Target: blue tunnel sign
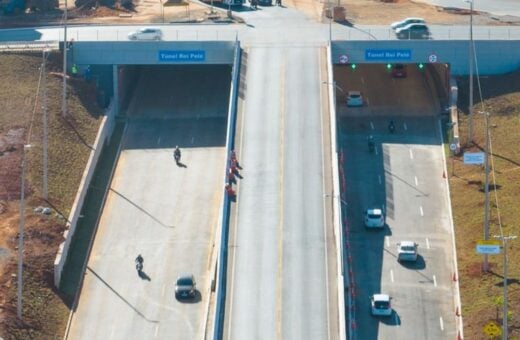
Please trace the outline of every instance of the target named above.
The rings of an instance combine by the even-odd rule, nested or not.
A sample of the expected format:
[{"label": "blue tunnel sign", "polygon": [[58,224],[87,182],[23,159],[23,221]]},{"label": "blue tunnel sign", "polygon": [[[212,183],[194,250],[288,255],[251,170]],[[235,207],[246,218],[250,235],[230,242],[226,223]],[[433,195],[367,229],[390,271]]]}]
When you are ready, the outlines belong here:
[{"label": "blue tunnel sign", "polygon": [[205,51],[203,50],[163,50],[159,52],[159,61],[162,62],[205,62]]},{"label": "blue tunnel sign", "polygon": [[365,60],[382,60],[386,61],[397,60],[411,60],[412,56],[412,51],[407,49],[406,50],[396,49],[381,50],[379,49],[366,49],[365,52]]}]

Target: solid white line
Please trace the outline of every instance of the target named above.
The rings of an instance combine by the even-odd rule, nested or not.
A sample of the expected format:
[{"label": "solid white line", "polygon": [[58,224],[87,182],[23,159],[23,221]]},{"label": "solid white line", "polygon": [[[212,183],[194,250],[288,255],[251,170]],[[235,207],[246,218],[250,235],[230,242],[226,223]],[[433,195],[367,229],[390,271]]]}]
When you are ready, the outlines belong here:
[{"label": "solid white line", "polygon": [[430,239],[426,238],[426,243],[427,249],[430,249],[430,245],[429,240]]},{"label": "solid white line", "polygon": [[433,279],[434,287],[437,287],[437,284],[436,277],[437,276],[433,275]]},{"label": "solid white line", "polygon": [[421,216],[424,216],[424,214],[422,206],[420,206],[420,212]]},{"label": "solid white line", "polygon": [[157,337],[159,328],[159,324],[157,324],[155,329],[154,336],[155,337]]},{"label": "solid white line", "polygon": [[413,154],[412,149],[409,149],[410,160],[411,159],[413,159]]},{"label": "solid white line", "polygon": [[378,175],[378,178],[379,184],[382,184],[382,179],[381,175]]},{"label": "solid white line", "polygon": [[371,130],[374,130],[374,128],[375,130],[374,125],[372,121],[370,122]]},{"label": "solid white line", "polygon": [[439,318],[440,322],[440,326],[441,330],[444,330],[443,319],[442,317]]},{"label": "solid white line", "polygon": [[394,281],[394,277],[393,270],[390,270],[390,275],[392,284]]},{"label": "solid white line", "polygon": [[390,246],[389,237],[387,236],[385,236],[386,246],[389,247]]},{"label": "solid white line", "polygon": [[404,129],[406,132],[407,128],[407,124],[405,123],[403,123]]},{"label": "solid white line", "polygon": [[415,185],[418,186],[418,180],[417,176],[414,177],[415,181]]}]

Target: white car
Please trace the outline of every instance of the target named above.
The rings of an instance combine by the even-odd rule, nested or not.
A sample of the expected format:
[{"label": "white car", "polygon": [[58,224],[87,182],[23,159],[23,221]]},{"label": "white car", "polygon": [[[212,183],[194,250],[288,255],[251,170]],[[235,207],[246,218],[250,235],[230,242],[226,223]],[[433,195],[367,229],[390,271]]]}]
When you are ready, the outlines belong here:
[{"label": "white car", "polygon": [[418,244],[412,241],[402,241],[398,244],[397,253],[398,251],[397,259],[399,262],[404,261],[416,261],[418,256],[417,247],[418,249]]},{"label": "white car", "polygon": [[391,299],[389,295],[385,294],[375,294],[370,297],[371,305],[371,314],[375,316],[389,316],[392,314]]},{"label": "white car", "polygon": [[144,27],[146,28],[141,28],[136,31],[132,32],[128,34],[128,39],[131,40],[161,40],[162,38],[162,31],[158,28],[148,27]]},{"label": "white car", "polygon": [[369,228],[383,228],[385,224],[385,220],[384,215],[382,209],[376,208],[372,208],[374,209],[366,209],[364,212],[364,222],[366,227]]},{"label": "white car", "polygon": [[397,22],[392,23],[391,26],[392,29],[395,30],[399,28],[404,27],[410,24],[415,23],[420,23],[424,24],[425,22],[426,21],[422,18],[414,17],[409,17]]},{"label": "white car", "polygon": [[395,30],[396,36],[400,39],[430,39],[430,32],[427,25],[420,23],[413,23],[407,25],[403,27],[398,28]]},{"label": "white car", "polygon": [[363,99],[362,95],[360,91],[348,91],[347,98],[347,106],[350,107],[359,107],[363,106]]}]

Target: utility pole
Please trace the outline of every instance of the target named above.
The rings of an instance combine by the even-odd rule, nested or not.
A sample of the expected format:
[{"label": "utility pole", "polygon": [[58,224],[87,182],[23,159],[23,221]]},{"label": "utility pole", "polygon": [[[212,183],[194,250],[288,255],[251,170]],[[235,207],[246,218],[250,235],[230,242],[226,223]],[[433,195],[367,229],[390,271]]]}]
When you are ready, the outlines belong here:
[{"label": "utility pole", "polygon": [[17,294],[17,315],[19,323],[22,324],[23,323],[22,316],[22,305],[23,283],[23,247],[24,237],[25,215],[25,179],[26,157],[26,150],[32,146],[29,145],[24,145],[23,148],[22,163],[21,184],[19,222],[18,252],[18,261]]},{"label": "utility pole", "polygon": [[67,8],[67,0],[65,0],[64,19],[64,32],[63,55],[63,73],[62,108],[62,117],[66,118],[67,114],[67,80],[66,82],[67,74],[67,48],[68,50],[67,41],[67,13],[68,15]]},{"label": "utility pole", "polygon": [[502,340],[508,340],[508,322],[507,318],[508,314],[508,286],[507,288],[508,280],[508,258],[507,254],[508,240],[512,240],[517,238],[517,236],[511,236],[505,237],[496,235],[494,238],[502,240],[503,244],[503,265],[504,269],[503,278],[503,322]]},{"label": "utility pole", "polygon": [[469,54],[469,58],[468,62],[469,66],[469,109],[468,107],[469,115],[469,131],[468,142],[471,144],[474,140],[473,108],[473,64],[474,60],[473,37],[473,0],[463,0],[470,4],[470,31]]},{"label": "utility pole", "polygon": [[43,52],[42,75],[43,91],[43,102],[42,106],[43,112],[43,195],[44,199],[48,199],[48,112],[47,110],[48,106],[47,85],[46,66],[46,62],[49,51],[45,49]]},{"label": "utility pole", "polygon": [[[489,112],[483,112],[485,119],[485,134],[486,144],[484,161],[485,163],[485,186],[484,190],[485,194],[484,229],[484,240],[489,240],[489,154],[490,150],[489,135]],[[483,272],[489,271],[488,254],[484,254]]]}]

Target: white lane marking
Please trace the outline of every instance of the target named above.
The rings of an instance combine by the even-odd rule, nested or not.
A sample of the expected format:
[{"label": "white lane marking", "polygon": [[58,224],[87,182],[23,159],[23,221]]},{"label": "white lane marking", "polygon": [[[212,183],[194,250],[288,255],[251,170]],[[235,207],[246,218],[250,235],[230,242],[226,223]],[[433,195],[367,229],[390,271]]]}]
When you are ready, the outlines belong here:
[{"label": "white lane marking", "polygon": [[155,332],[154,333],[154,337],[157,337],[159,328],[159,325],[156,325]]},{"label": "white lane marking", "polygon": [[378,175],[378,180],[379,184],[382,184],[382,179],[381,175]]},{"label": "white lane marking", "polygon": [[375,146],[374,151],[375,155],[378,155],[378,148],[376,147]]},{"label": "white lane marking", "polygon": [[157,143],[157,145],[160,145],[161,137],[159,137]]},{"label": "white lane marking", "polygon": [[420,206],[420,212],[421,216],[424,216],[423,208],[424,207]]},{"label": "white lane marking", "polygon": [[437,276],[433,275],[433,279],[434,287],[437,287],[437,284],[436,277]]},{"label": "white lane marking", "polygon": [[443,319],[441,316],[439,319],[440,323],[440,327],[442,331],[444,330]]},{"label": "white lane marking", "polygon": [[418,179],[416,175],[414,178],[415,182],[415,185],[418,186]]},{"label": "white lane marking", "polygon": [[194,142],[194,137],[192,137],[191,142],[192,145]]},{"label": "white lane marking", "polygon": [[393,270],[390,270],[390,275],[392,284],[394,281],[394,277]]},{"label": "white lane marking", "polygon": [[375,129],[374,126],[373,122],[370,122],[371,130],[374,130]]},{"label": "white lane marking", "polygon": [[430,239],[426,238],[426,243],[427,249],[430,249],[430,245],[429,240]]},{"label": "white lane marking", "polygon": [[409,149],[410,160],[411,158],[412,160],[414,156],[413,155],[412,149]]},{"label": "white lane marking", "polygon": [[407,124],[405,123],[403,123],[404,129],[406,132],[407,128]]},{"label": "white lane marking", "polygon": [[386,246],[389,247],[390,245],[390,241],[388,236],[385,236]]},{"label": "white lane marking", "polygon": [[113,325],[111,329],[110,336],[111,340],[113,338],[115,329],[115,325]]},{"label": "white lane marking", "polygon": [[166,288],[166,284],[165,283],[162,287],[162,295],[161,293],[162,297],[164,297]]}]

